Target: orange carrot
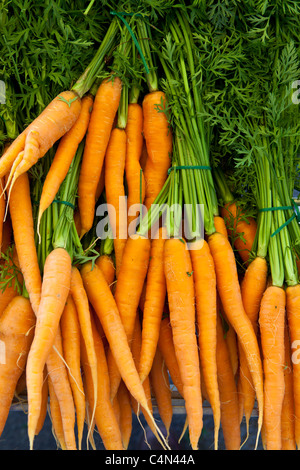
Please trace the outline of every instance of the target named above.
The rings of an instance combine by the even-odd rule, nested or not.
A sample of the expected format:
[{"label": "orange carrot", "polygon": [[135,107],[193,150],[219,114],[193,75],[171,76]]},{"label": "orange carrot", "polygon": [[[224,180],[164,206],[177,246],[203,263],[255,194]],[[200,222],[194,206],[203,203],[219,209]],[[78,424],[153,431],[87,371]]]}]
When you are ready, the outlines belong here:
[{"label": "orange carrot", "polygon": [[166,98],[164,92],[160,91],[155,91],[146,95],[142,104],[144,120],[143,129],[144,136],[147,148],[147,157],[144,174],[145,178],[146,188],[144,204],[148,210],[166,181],[168,170],[171,164],[172,142],[172,135],[166,115],[161,108],[165,108],[166,104]]},{"label": "orange carrot", "polygon": [[157,347],[150,374],[150,382],[158,407],[158,411],[166,430],[166,439],[170,438],[169,437],[170,431],[173,415],[172,398],[167,368],[162,355],[159,349]]},{"label": "orange carrot", "polygon": [[239,450],[241,438],[240,433],[239,405],[236,384],[232,368],[229,354],[226,342],[224,338],[224,332],[221,319],[219,315],[217,315],[217,347],[216,351],[217,357],[218,383],[220,396],[221,410],[221,423],[225,445],[227,450]]},{"label": "orange carrot", "polygon": [[44,156],[49,149],[53,147],[54,143],[60,139],[73,126],[79,115],[81,108],[81,100],[75,92],[71,91],[64,91],[54,98],[39,116],[19,135],[2,156],[0,159],[0,178],[9,174],[6,185],[10,183],[11,189],[18,177],[29,170],[38,160]]},{"label": "orange carrot", "polygon": [[35,241],[35,236],[32,206],[30,195],[30,187],[28,174],[24,172],[17,180],[11,192],[9,206],[13,230],[16,249],[20,267],[33,309],[37,316],[41,294],[41,288],[42,282]]},{"label": "orange carrot", "polygon": [[12,299],[12,300],[3,313],[0,319],[0,413],[0,436],[5,426],[18,381],[25,368],[27,358],[34,334],[35,316],[30,304],[29,300],[22,296],[18,296]]},{"label": "orange carrot", "polygon": [[179,367],[175,352],[173,340],[172,330],[169,317],[164,317],[161,322],[158,342],[158,346],[160,350],[165,362],[171,378],[174,385],[177,389],[182,398],[183,396],[183,384],[181,379]]},{"label": "orange carrot", "polygon": [[[114,295],[115,300],[120,316],[130,346],[134,328],[136,314],[141,294],[149,263],[150,255],[151,243],[149,239],[145,237],[136,235],[132,235],[127,241],[123,255],[122,263],[119,274]],[[108,357],[109,371],[111,379],[111,400],[113,400],[118,388],[121,378],[120,372],[116,366],[112,351],[108,351]]]},{"label": "orange carrot", "polygon": [[229,237],[234,237],[234,245],[244,263],[248,264],[250,254],[253,244],[257,229],[257,224],[256,220],[252,217],[246,217],[242,212],[236,202],[232,202],[225,205],[221,210],[222,217],[224,218],[228,233]]},{"label": "orange carrot", "polygon": [[218,436],[220,425],[220,401],[218,387],[216,353],[216,330],[217,300],[216,277],[214,263],[208,244],[205,240],[199,240],[194,243],[190,253],[194,280],[196,303],[196,318],[199,330],[198,335],[198,341],[200,353],[200,360],[205,386],[213,412],[215,427],[215,448],[217,448],[218,442]]},{"label": "orange carrot", "polygon": [[76,412],[76,417],[78,437],[78,448],[81,449],[82,438],[83,434],[85,418],[85,397],[81,373],[80,358],[80,325],[75,304],[71,294],[69,294],[61,319],[61,327],[63,351],[63,355],[66,362],[69,379],[73,394]]},{"label": "orange carrot", "polygon": [[115,280],[115,268],[113,260],[111,256],[106,254],[102,254],[104,255],[99,256],[96,261],[97,266],[101,269],[108,284],[110,288]]},{"label": "orange carrot", "polygon": [[117,76],[110,80],[104,80],[98,89],[95,97],[93,109],[90,119],[79,178],[78,189],[78,201],[81,220],[81,237],[91,229],[93,223],[96,199],[95,199],[97,188],[101,173],[105,154],[109,140],[113,124],[118,108],[120,100],[122,86],[122,82]]},{"label": "orange carrot", "polygon": [[151,248],[149,265],[147,275],[146,284],[145,299],[143,311],[142,330],[142,342],[139,373],[142,383],[150,372],[156,349],[159,336],[159,332],[162,315],[166,297],[166,284],[163,261],[164,247],[166,236],[166,229],[163,227],[158,230],[157,236],[151,242]]},{"label": "orange carrot", "polygon": [[126,153],[125,172],[128,189],[127,202],[127,208],[128,218],[127,216],[128,234],[130,235],[136,231],[130,228],[131,223],[139,216],[139,209],[136,205],[143,203],[145,196],[145,181],[140,162],[143,146],[143,110],[140,104],[136,103],[129,103],[128,108],[128,113],[126,129],[127,144]]},{"label": "orange carrot", "polygon": [[285,361],[284,372],[285,390],[282,408],[281,426],[282,432],[282,450],[296,450],[295,433],[295,417],[294,402],[293,379],[293,366],[291,358],[291,348],[290,341],[287,324],[285,322],[285,332],[284,336],[285,346]]},{"label": "orange carrot", "polygon": [[283,369],[285,361],[284,338],[285,307],[286,303],[286,297],[284,289],[276,286],[270,285],[266,290],[262,298],[259,315],[259,322],[261,342],[263,358],[265,407],[264,412],[265,443],[267,450],[281,450],[282,445],[281,440],[281,423],[282,407],[284,395],[284,374]]},{"label": "orange carrot", "polygon": [[47,370],[51,380],[59,405],[60,409],[65,442],[67,450],[77,450],[75,434],[75,407],[67,370],[64,358],[60,325],[57,330],[53,347],[51,348],[47,358]]},{"label": "orange carrot", "polygon": [[62,421],[60,408],[58,400],[56,396],[52,382],[50,376],[48,376],[47,381],[48,381],[49,395],[49,409],[50,407],[49,413],[52,424],[52,432],[54,436],[59,447],[63,450],[67,450],[64,438],[64,434]]},{"label": "orange carrot", "polygon": [[[268,269],[266,259],[257,256],[248,266],[241,284],[241,291],[244,308],[247,315],[251,321],[254,330],[257,335],[258,329],[258,318],[261,300],[267,284],[267,275]],[[239,346],[240,368],[241,392],[243,394],[244,410],[246,421],[247,430],[249,433],[249,422],[255,402],[255,393],[251,376],[244,351]]]},{"label": "orange carrot", "polygon": [[130,395],[122,379],[119,387],[117,396],[120,404],[120,428],[122,439],[124,449],[127,449],[129,444],[132,431],[132,410],[130,400]]},{"label": "orange carrot", "polygon": [[203,415],[201,389],[200,368],[197,341],[195,330],[195,301],[194,278],[190,254],[185,242],[180,239],[171,238],[166,240],[164,251],[164,265],[170,314],[170,321],[172,329],[175,352],[177,359],[183,384],[183,391],[189,427],[189,433],[191,446],[194,450],[198,448],[198,443],[202,430],[203,423],[202,418]]},{"label": "orange carrot", "polygon": [[93,104],[93,98],[91,95],[87,95],[82,98],[80,114],[77,119],[69,131],[64,134],[60,141],[50,167],[47,173],[40,198],[37,226],[37,231],[39,227],[41,218],[43,213],[50,205],[54,199],[68,171],[80,143],[83,139],[86,133],[89,122]]},{"label": "orange carrot", "polygon": [[126,130],[117,127],[112,130],[105,157],[105,186],[109,220],[112,231],[112,235],[114,240],[114,248],[116,263],[116,277],[118,277],[127,238],[127,207],[125,198],[124,177],[126,153]]},{"label": "orange carrot", "polygon": [[300,446],[300,367],[299,354],[297,351],[299,343],[300,334],[299,321],[300,291],[300,285],[298,284],[293,286],[288,286],[286,289],[286,309],[291,345],[291,349],[292,353],[291,357],[293,366],[293,380],[294,396],[295,418],[295,440],[298,449]]},{"label": "orange carrot", "polygon": [[[36,435],[38,435],[42,429],[47,415],[48,400],[49,394],[47,376],[47,368],[46,366],[44,367],[43,378],[42,397],[42,401],[39,418],[36,429]],[[25,372],[25,381],[26,379],[26,370]]]},{"label": "orange carrot", "polygon": [[121,434],[115,413],[109,397],[109,383],[106,358],[101,338],[97,332],[94,322],[92,320],[92,335],[97,358],[97,374],[98,380],[97,389],[97,395],[94,394],[93,380],[85,343],[82,341],[82,363],[85,377],[87,397],[89,402],[90,409],[93,410],[94,419],[106,450],[122,450],[123,448]]},{"label": "orange carrot", "polygon": [[37,320],[34,337],[28,357],[26,370],[27,376],[28,416],[28,435],[30,443],[30,448],[32,448],[39,412],[41,400],[42,381],[43,369],[50,351],[54,342],[59,323],[69,294],[71,278],[71,258],[67,251],[62,248],[55,248],[47,257],[45,263],[40,305],[37,314]]},{"label": "orange carrot", "polygon": [[255,389],[259,410],[257,440],[256,445],[257,443],[263,420],[264,399],[263,384],[263,374],[261,357],[257,339],[251,322],[246,313],[243,305],[240,286],[238,278],[236,262],[232,248],[227,238],[223,235],[216,232],[209,237],[208,241],[211,253],[213,257],[216,271],[217,287],[225,313],[230,323],[237,333],[237,337],[241,344],[245,352],[250,370],[251,370],[253,382]]},{"label": "orange carrot", "polygon": [[[111,350],[114,356],[117,366],[124,381],[130,393],[145,410],[151,414],[148,405],[144,390],[139,378],[138,372],[133,359],[125,330],[121,320],[120,315],[115,300],[107,283],[101,271],[96,265],[93,267],[91,262],[87,262],[82,268],[81,273],[86,291],[90,302],[93,306],[95,311],[99,318],[102,325]],[[163,446],[165,446],[163,436],[161,436]]]},{"label": "orange carrot", "polygon": [[215,216],[214,219],[214,223],[216,231],[223,234],[224,236],[228,237],[228,233],[226,225],[224,220],[223,217],[217,216]]}]

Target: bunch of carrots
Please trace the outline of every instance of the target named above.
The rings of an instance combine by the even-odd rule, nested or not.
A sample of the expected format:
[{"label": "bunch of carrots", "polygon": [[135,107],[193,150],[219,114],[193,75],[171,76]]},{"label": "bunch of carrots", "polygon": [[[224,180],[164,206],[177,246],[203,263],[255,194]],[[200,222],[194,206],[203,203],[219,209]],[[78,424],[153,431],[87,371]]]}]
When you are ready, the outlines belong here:
[{"label": "bunch of carrots", "polygon": [[[166,6],[164,32],[158,26],[160,16],[130,1],[110,12],[111,20],[92,62],[68,90],[63,90],[12,142],[8,142],[0,159],[1,196],[0,201],[1,281],[0,304],[0,437],[13,402],[24,397],[29,411],[27,429],[30,450],[49,413],[57,446],[64,450],[82,450],[85,426],[89,446],[95,449],[94,432],[99,434],[106,450],[126,450],[130,445],[134,414],[144,419],[163,450],[170,450],[169,436],[172,431],[174,389],[180,396],[187,415],[182,434],[187,433],[190,448],[197,451],[203,428],[204,402],[211,406],[214,422],[213,446],[217,451],[221,431],[228,451],[242,449],[241,424],[245,418],[248,436],[255,407],[258,415],[254,449],[261,443],[266,450],[295,450],[300,446],[299,366],[293,355],[292,343],[298,340],[299,283],[298,272],[299,227],[290,203],[294,174],[289,173],[277,147],[260,122],[262,132],[252,150],[254,184],[248,200],[258,209],[254,216],[236,195],[225,165],[215,164],[212,133],[219,131],[225,149],[241,154],[242,133],[231,140],[226,112],[216,117],[209,107],[212,86],[223,96],[219,73],[212,73],[212,51],[208,51],[207,65],[199,59],[200,24],[209,37],[211,26],[206,28],[195,4],[192,17],[184,1],[176,1],[176,8]],[[235,59],[230,55],[236,44],[230,36],[213,58],[224,63],[229,86]],[[159,420],[154,417],[154,402],[158,408]],[[292,114],[284,107],[287,118]]]}]

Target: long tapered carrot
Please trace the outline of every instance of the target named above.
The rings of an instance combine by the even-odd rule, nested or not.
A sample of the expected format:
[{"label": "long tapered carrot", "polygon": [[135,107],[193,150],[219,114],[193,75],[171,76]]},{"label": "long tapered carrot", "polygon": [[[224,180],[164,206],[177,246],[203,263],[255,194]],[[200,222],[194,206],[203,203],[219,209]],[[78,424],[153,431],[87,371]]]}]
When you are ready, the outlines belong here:
[{"label": "long tapered carrot", "polygon": [[67,450],[77,450],[75,434],[75,406],[71,386],[69,380],[68,373],[63,355],[63,350],[61,333],[61,329],[59,324],[53,346],[50,350],[47,359],[47,371],[49,375],[60,407],[62,423],[64,434],[64,439]]},{"label": "long tapered carrot", "polygon": [[54,436],[58,446],[63,450],[67,450],[66,445],[64,438],[64,434],[62,421],[61,412],[58,400],[56,396],[52,382],[49,375],[47,378],[49,393],[49,413],[52,425],[52,432]]},{"label": "long tapered carrot", "polygon": [[260,308],[259,317],[260,334],[263,358],[265,407],[264,412],[265,446],[267,450],[281,450],[282,446],[281,422],[282,408],[284,396],[284,371],[285,357],[284,340],[285,318],[286,294],[283,288],[271,285],[266,290],[263,295]]},{"label": "long tapered carrot", "polygon": [[141,354],[139,368],[139,372],[142,383],[150,372],[156,349],[159,336],[159,332],[162,315],[166,297],[166,284],[163,261],[164,250],[164,246],[166,238],[166,231],[164,226],[158,232],[157,236],[151,242],[151,247],[150,258],[146,281],[145,299],[143,308],[142,331],[142,341]]},{"label": "long tapered carrot", "polygon": [[161,352],[165,362],[170,375],[172,381],[174,385],[183,398],[183,384],[181,378],[178,362],[176,357],[174,345],[173,340],[172,330],[169,317],[164,317],[161,321],[159,337],[158,342],[158,346]]},{"label": "long tapered carrot", "polygon": [[30,445],[32,449],[39,411],[41,398],[42,378],[43,370],[50,350],[53,345],[60,320],[62,314],[69,294],[71,278],[71,260],[70,256],[66,250],[62,248],[55,248],[47,257],[45,263],[40,305],[37,314],[37,320],[34,337],[28,357],[26,370],[27,378],[28,414],[28,434]]},{"label": "long tapered carrot", "polygon": [[101,269],[108,284],[110,288],[115,280],[115,274],[116,274],[114,262],[111,256],[106,254],[102,254],[104,255],[99,256],[96,261],[97,266]]},{"label": "long tapered carrot", "polygon": [[148,210],[166,181],[168,170],[171,164],[172,142],[172,134],[164,109],[166,106],[166,97],[163,91],[155,91],[145,96],[142,103],[144,120],[143,131],[147,149],[147,158],[144,172],[146,188],[144,204]]},{"label": "long tapered carrot", "polygon": [[[125,330],[123,326],[115,300],[107,283],[101,271],[96,265],[93,267],[91,262],[87,262],[82,268],[81,273],[86,291],[89,299],[95,311],[99,318],[110,346],[112,352],[121,375],[128,389],[132,395],[143,408],[151,414],[148,405],[144,390],[139,378],[139,375],[133,359]],[[163,436],[161,436],[163,446],[167,447],[164,442]]]},{"label": "long tapered carrot", "polygon": [[138,217],[139,213],[138,204],[143,204],[145,196],[145,178],[141,167],[140,160],[142,153],[144,137],[143,136],[143,109],[139,103],[129,103],[128,108],[128,113],[126,129],[127,145],[126,152],[125,171],[128,190],[127,199],[127,214],[128,212],[127,222],[129,235],[135,232],[131,230],[131,223]]},{"label": "long tapered carrot", "polygon": [[230,323],[235,330],[245,352],[252,375],[253,382],[255,389],[259,410],[257,440],[257,444],[263,420],[264,399],[263,384],[263,374],[261,357],[257,339],[251,322],[246,313],[243,305],[235,258],[232,248],[227,238],[223,235],[216,232],[208,238],[209,247],[214,260],[218,290],[225,313]]},{"label": "long tapered carrot", "polygon": [[124,177],[126,154],[126,130],[117,127],[112,130],[105,157],[105,182],[106,198],[108,206],[108,213],[114,241],[114,246],[116,269],[116,276],[117,278],[121,266],[123,254],[127,239],[127,206],[125,196]]},{"label": "long tapered carrot", "polygon": [[199,331],[198,336],[201,366],[203,374],[203,379],[212,409],[215,423],[215,448],[217,448],[218,442],[218,435],[220,424],[220,400],[218,387],[216,353],[217,342],[216,329],[217,303],[217,296],[216,277],[214,263],[208,244],[204,239],[194,242],[193,247],[190,251],[194,279],[196,302],[197,322]]},{"label": "long tapered carrot", "polygon": [[166,431],[166,437],[168,440],[173,417],[172,398],[169,379],[168,372],[167,368],[162,355],[159,349],[157,347],[152,366],[149,377],[150,377],[150,382],[156,401],[158,407],[158,411],[161,419],[165,427]]},{"label": "long tapered carrot", "polygon": [[73,394],[76,412],[76,418],[78,438],[78,448],[81,449],[82,438],[83,434],[85,419],[85,396],[82,379],[80,360],[80,325],[75,304],[71,294],[69,294],[60,322],[61,327],[63,351],[63,355],[66,362],[69,379]]},{"label": "long tapered carrot", "polygon": [[[19,135],[2,156],[0,159],[0,178],[9,174],[8,181],[13,188],[14,183],[19,176],[29,170],[38,160],[44,156],[49,149],[53,147],[54,143],[60,139],[73,125],[78,118],[81,108],[81,99],[74,91],[64,91],[54,98],[39,116]],[[19,164],[14,165],[15,161]]]},{"label": "long tapered carrot", "polygon": [[[43,428],[47,414],[48,403],[49,393],[47,375],[47,368],[45,365],[43,375],[42,397],[42,401],[40,411],[39,418],[36,429],[36,435],[39,435],[40,432]],[[25,381],[26,379],[26,371],[25,373]]]},{"label": "long tapered carrot", "polygon": [[127,449],[129,444],[132,431],[132,409],[130,399],[130,395],[122,379],[119,387],[117,396],[119,401],[120,407],[120,428],[122,439],[124,449]]},{"label": "long tapered carrot", "polygon": [[96,390],[97,394],[94,395],[93,379],[86,347],[83,341],[82,344],[82,364],[85,377],[88,401],[95,420],[96,425],[106,450],[123,450],[123,446],[118,421],[115,415],[114,409],[109,396],[109,380],[107,370],[107,363],[102,341],[92,320],[92,335],[97,358],[97,378],[98,382]]},{"label": "long tapered carrot", "polygon": [[203,425],[203,415],[201,389],[200,367],[197,340],[195,330],[195,326],[196,322],[194,280],[191,260],[189,251],[184,241],[180,239],[172,238],[165,241],[164,256],[164,265],[170,314],[170,321],[172,329],[175,352],[177,359],[183,384],[183,391],[187,416],[189,424],[189,433],[192,449],[197,449]]},{"label": "long tapered carrot", "polygon": [[239,414],[239,404],[236,384],[232,368],[228,348],[224,336],[224,332],[221,319],[219,315],[217,315],[217,348],[216,352],[217,356],[218,384],[220,396],[221,410],[221,423],[226,450],[239,450],[241,441],[240,423]]},{"label": "long tapered carrot", "polygon": [[39,203],[39,208],[37,226],[37,231],[40,224],[41,217],[44,212],[50,205],[54,199],[58,191],[60,186],[66,175],[70,166],[72,160],[80,143],[83,139],[86,133],[93,104],[93,99],[92,95],[85,95],[82,100],[80,113],[74,124],[69,131],[64,134],[60,141],[50,167],[47,173],[43,187],[41,197]]},{"label": "long tapered carrot", "polygon": [[18,296],[13,298],[3,313],[0,319],[0,342],[1,346],[0,365],[0,436],[5,426],[18,381],[25,368],[28,354],[34,334],[35,316],[30,304],[29,300],[22,296]]},{"label": "long tapered carrot", "polygon": [[122,83],[118,77],[115,77],[111,80],[108,79],[103,81],[97,91],[94,101],[93,110],[90,119],[88,130],[79,178],[78,189],[78,202],[81,220],[81,236],[88,232],[92,226],[94,218],[95,202],[95,196],[102,169],[104,158],[113,124],[118,108],[121,95]]},{"label": "long tapered carrot", "polygon": [[[145,237],[137,235],[133,235],[128,238],[124,251],[123,257],[114,295],[119,314],[127,336],[129,344],[131,343],[137,310],[141,294],[149,265],[151,243],[149,239]],[[108,357],[109,371],[111,378],[111,399],[113,400],[118,388],[121,378],[120,372],[116,366],[112,352],[108,351]]]},{"label": "long tapered carrot", "polygon": [[[264,292],[266,288],[268,268],[266,258],[256,257],[248,266],[241,284],[241,292],[243,304],[247,315],[251,321],[255,332],[257,335],[258,327],[258,319],[261,300]],[[247,361],[243,350],[240,346],[239,350],[240,364],[240,370],[241,392],[243,395],[243,407],[246,420],[247,431],[249,432],[249,422],[255,402],[255,393],[251,376]]]},{"label": "long tapered carrot", "polygon": [[293,380],[294,396],[295,418],[295,440],[298,449],[300,446],[300,367],[299,354],[297,351],[299,343],[300,333],[299,315],[300,301],[300,285],[298,284],[293,286],[288,286],[286,289],[286,308],[288,325],[291,344],[291,356],[293,367]]},{"label": "long tapered carrot", "polygon": [[284,336],[285,346],[285,357],[284,372],[285,390],[282,408],[281,427],[282,433],[281,437],[282,441],[282,450],[296,450],[295,433],[295,418],[294,401],[293,378],[293,367],[291,355],[291,348],[287,322],[285,324],[285,332]]},{"label": "long tapered carrot", "polygon": [[94,389],[94,396],[97,396],[98,379],[97,374],[97,359],[92,330],[92,325],[89,304],[88,298],[84,288],[80,272],[77,267],[73,266],[72,268],[71,275],[70,292],[74,301],[78,317],[82,339],[85,345],[86,353],[89,363]]},{"label": "long tapered carrot", "polygon": [[17,180],[11,192],[10,197],[9,207],[13,230],[16,249],[20,267],[28,294],[35,314],[37,314],[40,302],[42,281],[35,242],[35,236],[32,206],[30,194],[30,186],[28,174],[24,172]]}]

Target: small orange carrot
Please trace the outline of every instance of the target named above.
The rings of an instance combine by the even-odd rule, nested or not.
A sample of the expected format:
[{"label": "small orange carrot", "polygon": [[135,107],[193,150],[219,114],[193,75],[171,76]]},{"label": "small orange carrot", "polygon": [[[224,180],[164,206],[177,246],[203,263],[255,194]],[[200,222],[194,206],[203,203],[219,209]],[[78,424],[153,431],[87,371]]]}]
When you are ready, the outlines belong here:
[{"label": "small orange carrot", "polygon": [[117,396],[120,404],[120,427],[123,445],[124,449],[127,449],[129,444],[132,431],[132,411],[130,399],[130,395],[122,379],[119,387]]},{"label": "small orange carrot", "polygon": [[64,438],[64,434],[62,421],[60,408],[58,400],[56,396],[52,382],[49,375],[47,378],[49,393],[49,413],[52,424],[52,432],[54,436],[58,446],[63,450],[67,450]]},{"label": "small orange carrot", "polygon": [[95,199],[97,188],[101,173],[105,154],[109,140],[113,124],[118,108],[121,96],[122,82],[117,76],[110,80],[104,80],[98,89],[94,101],[93,110],[90,119],[88,130],[79,178],[78,189],[78,202],[81,220],[81,237],[91,229],[93,223],[96,199]]},{"label": "small orange carrot", "polygon": [[114,263],[112,257],[106,254],[102,254],[104,255],[99,256],[96,261],[97,266],[101,269],[108,284],[110,288],[115,280],[115,268]]},{"label": "small orange carrot", "polygon": [[285,333],[284,337],[285,345],[285,361],[284,370],[285,390],[282,408],[281,428],[282,430],[282,450],[296,450],[295,433],[295,425],[294,395],[293,384],[293,367],[291,355],[291,348],[290,341],[287,324],[285,322]]}]

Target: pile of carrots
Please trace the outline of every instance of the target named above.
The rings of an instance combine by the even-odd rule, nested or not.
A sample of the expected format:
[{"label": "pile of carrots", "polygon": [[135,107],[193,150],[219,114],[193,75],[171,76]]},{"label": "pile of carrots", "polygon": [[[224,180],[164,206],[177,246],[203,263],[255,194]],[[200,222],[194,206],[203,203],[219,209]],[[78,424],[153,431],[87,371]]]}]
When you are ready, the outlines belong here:
[{"label": "pile of carrots", "polygon": [[[186,423],[182,433],[187,432],[191,450],[197,450],[203,429],[203,402],[209,402],[214,421],[213,447],[217,450],[221,431],[227,450],[241,450],[241,423],[245,419],[249,437],[251,416],[256,407],[258,413],[255,449],[261,441],[266,450],[295,450],[300,444],[299,374],[290,343],[297,338],[300,291],[298,285],[286,288],[273,285],[267,259],[255,255],[259,226],[257,218],[247,215],[227,186],[226,199],[219,197],[227,179],[219,167],[213,172],[199,160],[181,160],[181,146],[187,145],[172,99],[172,79],[166,91],[160,86],[159,73],[168,80],[168,64],[165,56],[161,57],[161,70],[153,65],[154,52],[142,38],[151,36],[141,14],[115,15],[111,24],[118,25],[114,47],[119,53],[110,69],[103,59],[92,80],[87,81],[89,67],[71,88],[60,93],[12,142],[8,142],[0,160],[1,197],[0,202],[1,275],[0,312],[0,437],[13,402],[24,396],[28,410],[28,441],[31,450],[49,412],[57,447],[64,450],[80,450],[86,427],[89,446],[95,448],[94,433],[98,433],[106,450],[126,450],[130,444],[133,414],[143,415],[151,431],[164,450],[168,450],[173,417],[172,390],[177,389],[186,412]],[[176,216],[167,224],[156,210],[157,204],[188,200],[188,188],[194,184],[193,177],[213,207],[219,201],[201,235],[192,241],[179,234]],[[97,216],[97,207],[107,204],[107,218]],[[183,26],[188,17],[176,12],[174,21]],[[188,106],[197,108],[197,99],[182,95]],[[124,71],[119,63],[122,55],[131,65]],[[106,228],[106,237],[98,232],[100,220]],[[191,125],[201,126],[191,112]],[[158,408],[159,420],[154,418],[154,400]],[[193,64],[189,61],[186,75],[193,72]],[[132,63],[136,66],[136,75],[131,77]],[[200,203],[206,204],[197,196],[192,201]]]}]

